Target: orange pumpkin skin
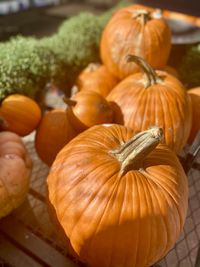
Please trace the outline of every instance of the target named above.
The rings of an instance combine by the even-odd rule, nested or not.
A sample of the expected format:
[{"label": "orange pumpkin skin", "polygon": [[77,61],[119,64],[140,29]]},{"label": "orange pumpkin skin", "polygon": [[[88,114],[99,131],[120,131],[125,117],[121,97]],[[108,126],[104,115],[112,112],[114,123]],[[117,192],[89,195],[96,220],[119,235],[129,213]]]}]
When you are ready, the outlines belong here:
[{"label": "orange pumpkin skin", "polygon": [[188,195],[187,178],[175,154],[163,144],[160,145],[144,159],[140,169],[134,170],[130,169],[126,174],[120,175],[120,163],[110,152],[126,142],[133,135],[134,131],[123,126],[113,124],[108,127],[101,125],[95,126],[80,134],[61,150],[53,164],[47,180],[49,193],[49,200],[55,209],[57,218],[79,259],[90,266],[97,267],[113,267],[120,266],[143,267],[150,266],[164,256],[174,244],[182,230],[186,215]]},{"label": "orange pumpkin skin", "polygon": [[114,113],[114,122],[117,123],[122,124],[133,129],[137,132],[142,131],[153,125],[163,128],[164,132],[164,141],[171,149],[177,153],[179,153],[187,141],[190,131],[192,118],[191,103],[185,89],[179,80],[166,72],[160,71],[156,71],[158,77],[161,77],[161,81],[156,84],[152,85],[145,89],[146,77],[143,73],[138,73],[131,75],[118,84],[110,93],[107,97],[108,101],[112,102]]},{"label": "orange pumpkin skin", "polygon": [[68,110],[57,109],[49,111],[44,114],[36,131],[35,142],[35,147],[37,152],[39,156],[42,160],[44,162],[50,167],[57,155],[57,154],[71,139],[75,137],[77,133],[72,126],[69,120],[68,115]]},{"label": "orange pumpkin skin", "polygon": [[112,122],[113,118],[113,112],[110,105],[109,104],[104,97],[97,93],[92,91],[86,90],[85,91],[81,91],[74,95],[73,95],[69,101],[69,105],[71,104],[70,102],[72,102],[71,109],[71,116],[69,117],[72,124],[77,131],[80,132],[94,125],[99,124]]},{"label": "orange pumpkin skin", "polygon": [[24,136],[30,134],[37,126],[41,118],[41,111],[39,105],[32,99],[26,96],[17,94],[12,94],[4,99],[1,104],[0,109],[0,117],[2,117],[5,122],[2,126],[1,128],[4,130],[10,131],[15,133],[21,136]]},{"label": "orange pumpkin skin", "polygon": [[105,97],[108,95],[108,94],[114,87],[118,82],[118,79],[113,76],[106,68],[105,66],[98,64],[96,64],[92,63],[88,65],[88,67],[83,70],[79,76],[76,83],[80,91],[81,90],[91,90],[100,94]]},{"label": "orange pumpkin skin", "polygon": [[2,131],[4,132],[0,132],[0,218],[6,216],[21,205],[25,199],[28,193],[29,187],[29,179],[31,174],[32,166],[32,162],[30,157],[20,137],[14,133],[6,131]]},{"label": "orange pumpkin skin", "polygon": [[168,65],[166,66],[162,69],[166,72],[167,72],[172,75],[179,79],[179,75],[178,72],[175,68]]},{"label": "orange pumpkin skin", "polygon": [[200,87],[196,87],[198,88],[194,88],[187,91],[190,97],[192,105],[192,126],[190,134],[188,141],[189,144],[191,144],[197,134],[200,129],[200,119],[199,121],[200,115]]},{"label": "orange pumpkin skin", "polygon": [[[107,68],[112,74],[121,79],[139,71],[138,65],[132,64],[131,66],[126,64],[125,57],[129,54],[133,54],[141,57],[147,60],[147,61],[154,69],[161,69],[166,65],[171,48],[171,33],[170,29],[165,21],[162,17],[154,18],[154,14],[155,10],[151,8],[138,5],[132,5],[116,12],[108,23],[103,32],[100,47],[102,61]],[[149,13],[146,22],[143,14],[137,18],[137,12],[141,10]]]}]

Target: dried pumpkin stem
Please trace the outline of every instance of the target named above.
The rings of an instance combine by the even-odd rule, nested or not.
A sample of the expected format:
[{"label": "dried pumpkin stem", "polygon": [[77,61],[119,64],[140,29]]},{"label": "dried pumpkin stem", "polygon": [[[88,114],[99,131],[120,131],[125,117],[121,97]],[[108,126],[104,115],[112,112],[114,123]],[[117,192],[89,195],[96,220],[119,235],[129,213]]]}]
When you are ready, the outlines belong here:
[{"label": "dried pumpkin stem", "polygon": [[134,55],[129,55],[125,58],[127,58],[127,62],[133,62],[137,64],[142,69],[145,74],[147,79],[146,88],[150,87],[151,86],[156,84],[162,80],[158,77],[158,76],[154,69],[142,58]]},{"label": "dried pumpkin stem", "polygon": [[101,66],[100,63],[91,63],[87,66],[86,71],[87,72],[94,72],[95,71]]},{"label": "dried pumpkin stem", "polygon": [[69,106],[75,106],[77,103],[77,101],[71,99],[64,96],[63,99],[64,102]]},{"label": "dried pumpkin stem", "polygon": [[118,160],[121,164],[121,175],[128,171],[130,169],[139,169],[142,165],[142,163],[146,156],[155,149],[155,147],[159,144],[162,139],[163,135],[163,130],[160,128],[155,126],[145,131],[138,133],[117,149],[110,152],[118,159]]},{"label": "dried pumpkin stem", "polygon": [[134,11],[133,16],[134,20],[135,19],[141,20],[139,21],[143,24],[141,25],[145,25],[146,24],[149,19],[150,21],[150,12],[146,10],[142,9],[141,9]]}]

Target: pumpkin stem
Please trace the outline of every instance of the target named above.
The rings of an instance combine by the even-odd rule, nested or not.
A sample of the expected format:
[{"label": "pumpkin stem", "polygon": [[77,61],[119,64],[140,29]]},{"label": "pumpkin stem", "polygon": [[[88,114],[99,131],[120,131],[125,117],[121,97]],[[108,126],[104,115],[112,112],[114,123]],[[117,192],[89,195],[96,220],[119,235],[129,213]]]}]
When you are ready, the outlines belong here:
[{"label": "pumpkin stem", "polygon": [[77,101],[71,99],[66,97],[65,95],[63,98],[63,101],[69,106],[75,106],[77,103]]},{"label": "pumpkin stem", "polygon": [[147,80],[147,82],[145,88],[147,88],[160,82],[161,80],[158,76],[155,70],[142,58],[138,56],[132,55],[127,55],[126,60],[127,58],[127,62],[133,62],[137,64],[143,71],[146,76]]},{"label": "pumpkin stem", "polygon": [[101,65],[100,63],[91,63],[87,66],[86,71],[87,72],[93,72],[97,70]]},{"label": "pumpkin stem", "polygon": [[139,133],[134,136],[125,143],[115,150],[111,151],[111,154],[115,156],[119,161],[121,164],[121,169],[120,174],[122,175],[126,172],[131,169],[140,169],[143,161],[148,154],[153,151],[158,144],[159,144],[162,139],[163,135],[163,130],[160,128],[156,126],[153,127],[145,131]]},{"label": "pumpkin stem", "polygon": [[135,10],[133,14],[133,18],[136,19],[138,19],[141,23],[143,26],[147,23],[147,21],[151,19],[150,16],[150,12],[144,9],[139,9],[141,10]]}]

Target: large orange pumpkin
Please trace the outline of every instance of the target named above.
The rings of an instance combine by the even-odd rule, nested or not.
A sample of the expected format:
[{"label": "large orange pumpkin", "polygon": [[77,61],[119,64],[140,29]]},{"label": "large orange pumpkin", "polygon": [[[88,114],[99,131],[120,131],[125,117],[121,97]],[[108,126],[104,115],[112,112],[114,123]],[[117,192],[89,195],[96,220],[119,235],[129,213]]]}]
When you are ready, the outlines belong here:
[{"label": "large orange pumpkin", "polygon": [[68,116],[68,109],[66,110],[58,109],[54,109],[54,110],[46,112],[43,116],[38,127],[36,131],[35,142],[35,147],[38,154],[41,159],[49,166],[52,164],[58,152],[77,134],[70,122]]},{"label": "large orange pumpkin", "polygon": [[187,91],[190,97],[192,104],[192,126],[190,134],[188,141],[189,143],[193,143],[192,142],[200,129],[200,87],[196,87],[198,88],[194,88]]},{"label": "large orange pumpkin", "polygon": [[114,88],[107,97],[107,100],[112,102],[113,108],[115,111],[114,122],[133,128],[136,131],[142,131],[153,125],[156,125],[163,128],[164,132],[164,142],[172,149],[176,152],[180,152],[183,147],[186,143],[190,132],[192,116],[191,111],[191,103],[186,91],[180,81],[168,73],[163,71],[154,71],[150,65],[140,57],[132,56],[127,57],[129,61],[135,61],[143,70],[143,74],[142,72],[131,75],[125,79]]},{"label": "large orange pumpkin", "polygon": [[0,132],[0,218],[6,216],[15,209],[19,207],[25,199],[27,195],[29,188],[29,179],[31,174],[32,166],[32,162],[30,157],[20,137],[14,133],[5,131]]},{"label": "large orange pumpkin", "polygon": [[71,107],[71,116],[69,116],[69,118],[72,124],[76,130],[80,132],[94,125],[99,124],[112,122],[113,116],[113,112],[110,105],[109,104],[103,96],[93,91],[89,90],[85,90],[77,93],[70,98],[72,99],[65,99],[66,103]]},{"label": "large orange pumpkin", "polygon": [[144,58],[156,69],[161,69],[166,65],[169,55],[171,47],[171,34],[170,29],[166,22],[162,17],[155,9],[138,5],[132,5],[117,11],[108,23],[103,32],[100,47],[102,60],[104,64],[112,74],[121,79],[133,73],[138,72],[139,68],[136,64],[127,65],[125,58],[128,54],[134,54]]},{"label": "large orange pumpkin", "polygon": [[162,130],[156,127],[140,133],[133,137],[134,131],[121,125],[98,125],[87,130],[76,137],[59,152],[52,166],[47,180],[50,202],[55,210],[57,218],[78,259],[92,267],[113,267],[120,266],[143,267],[150,266],[165,256],[170,249],[175,243],[183,227],[187,210],[188,195],[187,178],[179,161],[174,153],[164,144],[158,144],[162,136]]},{"label": "large orange pumpkin", "polygon": [[38,125],[41,118],[41,111],[39,105],[32,99],[26,96],[18,94],[12,94],[5,98],[2,102],[0,108],[0,117],[2,117],[2,120],[1,129],[13,132],[21,136],[24,136],[30,134],[37,126]]},{"label": "large orange pumpkin", "polygon": [[106,97],[108,93],[112,90],[119,80],[113,76],[106,68],[104,65],[99,64],[91,63],[82,71],[78,77],[76,84],[77,84],[79,90],[91,90],[96,92],[100,94],[105,97]]}]

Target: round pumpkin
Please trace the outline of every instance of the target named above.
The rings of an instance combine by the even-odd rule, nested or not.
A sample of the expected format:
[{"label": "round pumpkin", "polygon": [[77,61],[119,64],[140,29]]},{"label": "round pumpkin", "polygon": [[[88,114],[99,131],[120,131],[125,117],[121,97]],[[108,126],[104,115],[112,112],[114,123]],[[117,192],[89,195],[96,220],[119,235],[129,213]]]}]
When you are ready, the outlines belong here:
[{"label": "round pumpkin", "polygon": [[5,131],[0,133],[0,218],[1,218],[7,215],[15,209],[19,207],[25,199],[27,195],[29,187],[29,178],[31,174],[32,166],[32,162],[30,157],[20,137],[14,133]]},{"label": "round pumpkin", "polygon": [[3,121],[2,125],[1,123],[1,128],[4,130],[10,131],[15,133],[21,136],[25,136],[31,133],[37,126],[41,118],[41,111],[39,105],[32,99],[26,96],[18,94],[12,94],[5,98],[2,102],[0,108],[0,117],[2,117]]},{"label": "round pumpkin", "polygon": [[153,125],[155,125],[163,128],[164,132],[164,142],[173,150],[178,154],[186,143],[190,133],[192,116],[191,107],[191,103],[186,91],[182,84],[178,79],[166,72],[162,71],[154,71],[150,65],[144,60],[142,58],[131,55],[127,58],[130,64],[133,61],[140,66],[143,72],[138,73],[131,75],[119,83],[110,93],[107,97],[108,101],[112,102],[112,106],[114,111],[114,122],[133,128],[136,131],[142,131]]},{"label": "round pumpkin", "polygon": [[69,116],[71,122],[75,129],[80,132],[94,125],[99,124],[112,122],[113,116],[113,112],[110,105],[109,104],[104,97],[97,93],[90,90],[84,90],[86,91],[81,91],[72,96],[71,99],[65,99],[65,101],[71,108],[71,116]]},{"label": "round pumpkin", "polygon": [[193,88],[187,91],[190,97],[192,104],[192,126],[190,134],[188,141],[191,144],[200,129],[200,87],[195,87],[197,88]]},{"label": "round pumpkin", "polygon": [[129,75],[139,71],[137,64],[127,65],[125,58],[129,53],[143,58],[156,69],[161,69],[166,65],[171,48],[171,32],[169,27],[166,22],[162,17],[155,9],[138,5],[132,5],[121,9],[114,14],[106,26],[102,34],[101,42],[100,46],[101,58],[104,64],[113,75],[122,79]]},{"label": "round pumpkin", "polygon": [[118,79],[113,76],[106,68],[106,67],[100,64],[91,63],[82,71],[78,77],[76,84],[77,84],[79,90],[91,90],[100,94],[105,97],[108,95],[108,94],[114,87],[118,82]]},{"label": "round pumpkin", "polygon": [[188,194],[187,178],[179,161],[175,154],[164,144],[158,144],[162,136],[162,130],[157,127],[134,135],[134,131],[121,125],[115,124],[111,125],[100,125],[92,127],[76,137],[59,152],[52,166],[47,180],[49,195],[49,201],[54,208],[57,219],[66,236],[70,241],[70,245],[78,259],[92,267],[114,267],[119,266],[144,267],[152,265],[166,255],[175,243],[183,228],[187,212]]},{"label": "round pumpkin", "polygon": [[36,131],[35,142],[35,146],[37,153],[44,163],[45,162],[49,167],[52,164],[57,154],[70,140],[76,136],[76,132],[69,121],[68,114],[68,110],[58,109],[53,110],[49,111],[44,114]]}]

